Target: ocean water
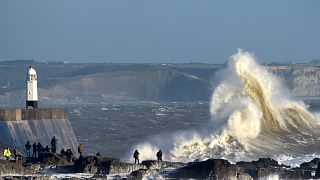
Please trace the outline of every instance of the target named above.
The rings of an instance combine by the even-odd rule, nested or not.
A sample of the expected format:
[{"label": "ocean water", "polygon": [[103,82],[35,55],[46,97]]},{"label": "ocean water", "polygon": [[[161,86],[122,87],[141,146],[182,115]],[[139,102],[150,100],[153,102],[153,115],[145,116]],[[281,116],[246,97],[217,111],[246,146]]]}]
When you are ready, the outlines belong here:
[{"label": "ocean water", "polygon": [[84,144],[85,148],[85,153],[90,154],[95,154],[99,151],[102,155],[118,157],[122,159],[128,154],[130,149],[135,145],[155,136],[158,136],[166,134],[171,134],[178,131],[186,131],[199,129],[210,119],[209,106],[209,102],[175,103],[136,102],[132,103],[108,103],[86,104],[76,104],[66,105],[69,111],[69,118],[78,140],[78,142]]}]

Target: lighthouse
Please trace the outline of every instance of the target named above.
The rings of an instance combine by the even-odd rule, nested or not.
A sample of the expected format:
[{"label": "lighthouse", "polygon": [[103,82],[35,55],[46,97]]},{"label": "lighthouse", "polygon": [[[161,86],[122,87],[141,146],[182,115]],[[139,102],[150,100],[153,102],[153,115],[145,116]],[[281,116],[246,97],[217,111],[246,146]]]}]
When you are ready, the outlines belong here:
[{"label": "lighthouse", "polygon": [[67,108],[38,108],[37,79],[37,72],[30,66],[26,74],[26,80],[27,84],[26,93],[26,108],[20,109],[21,108],[1,109],[0,107],[0,147],[3,143],[9,147],[15,147],[22,153],[25,149],[25,144],[27,141],[34,142],[39,142],[44,145],[49,142],[54,135],[59,141],[57,148],[60,149],[67,147],[71,149],[76,154],[78,145],[76,137],[69,121]]},{"label": "lighthouse", "polygon": [[26,98],[26,108],[32,107],[33,108],[38,108],[38,101],[37,84],[37,74],[35,70],[30,65],[27,75],[27,81]]}]

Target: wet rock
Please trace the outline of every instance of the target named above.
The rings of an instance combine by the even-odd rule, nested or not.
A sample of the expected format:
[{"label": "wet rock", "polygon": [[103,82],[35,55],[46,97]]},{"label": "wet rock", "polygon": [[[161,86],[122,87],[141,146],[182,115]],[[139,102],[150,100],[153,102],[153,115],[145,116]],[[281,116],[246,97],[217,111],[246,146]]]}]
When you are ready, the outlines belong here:
[{"label": "wet rock", "polygon": [[256,161],[247,162],[241,161],[236,163],[236,165],[240,166],[247,169],[254,169],[261,168],[278,167],[288,167],[284,165],[279,165],[278,162],[270,158],[260,158]]},{"label": "wet rock", "polygon": [[289,170],[286,170],[282,171],[282,172],[279,177],[281,179],[304,179],[303,176],[302,171],[297,169],[293,169]]},{"label": "wet rock", "polygon": [[196,162],[188,163],[186,166],[179,168],[173,172],[169,174],[169,177],[172,178],[187,179],[185,178],[202,179],[209,179],[207,178],[216,179],[235,179],[245,172],[244,171],[243,168],[239,167],[230,163],[229,161],[221,159],[208,159],[208,160],[200,162]]},{"label": "wet rock", "polygon": [[157,173],[157,171],[152,169],[140,169],[135,171],[134,171],[130,173],[127,177],[129,180],[142,180],[144,177],[153,175]]},{"label": "wet rock", "polygon": [[146,166],[145,166],[141,164],[132,164],[120,162],[120,160],[116,158],[100,157],[93,156],[89,156],[77,160],[75,163],[74,168],[74,172],[81,173],[101,174],[105,175],[109,174],[130,173],[133,171],[140,169],[146,169]]},{"label": "wet rock", "polygon": [[72,162],[68,162],[65,156],[62,156],[58,154],[54,153],[46,153],[44,154],[37,160],[41,163],[47,165],[54,165],[59,166],[70,165],[74,164]]},{"label": "wet rock", "polygon": [[145,166],[141,164],[136,164],[122,163],[122,162],[118,164],[111,164],[109,174],[113,174],[126,173],[130,173],[137,170],[142,169],[147,169],[146,166]]},{"label": "wet rock", "polygon": [[13,162],[13,161],[0,160],[0,175],[13,174],[24,174],[24,169],[22,163],[22,161]]},{"label": "wet rock", "polygon": [[320,178],[320,164],[319,162],[316,170],[315,177],[316,178]]},{"label": "wet rock", "polygon": [[144,165],[149,169],[162,169],[168,167],[177,167],[185,165],[184,163],[178,162],[173,162],[163,161],[147,160],[148,161],[143,161],[142,164]]},{"label": "wet rock", "polygon": [[241,161],[236,163],[236,165],[243,168],[245,172],[249,174],[253,179],[263,178],[272,175],[277,175],[281,174],[283,169],[289,168],[289,166],[281,165],[276,161],[270,158],[260,158],[256,161],[247,162]]},{"label": "wet rock", "polygon": [[315,169],[317,168],[319,163],[320,163],[320,158],[314,158],[314,159],[308,162],[305,162],[300,165],[300,168],[307,169]]}]

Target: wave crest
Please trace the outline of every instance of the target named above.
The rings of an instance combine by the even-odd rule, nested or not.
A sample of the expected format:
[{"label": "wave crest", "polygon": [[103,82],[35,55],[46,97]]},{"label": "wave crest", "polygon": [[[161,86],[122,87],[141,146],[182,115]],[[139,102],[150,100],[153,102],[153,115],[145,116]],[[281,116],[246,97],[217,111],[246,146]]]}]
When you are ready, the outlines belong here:
[{"label": "wave crest", "polygon": [[[297,102],[291,99],[288,92],[282,87],[281,82],[268,72],[266,68],[257,64],[253,55],[249,53],[239,50],[239,52],[231,57],[227,67],[217,75],[221,78],[212,95],[210,106],[211,119],[208,126],[213,129],[204,129],[203,132],[185,132],[181,134],[172,134],[170,141],[167,145],[154,145],[153,148],[160,147],[169,155],[165,158],[175,161],[191,161],[195,159],[220,158],[224,158],[233,162],[241,160],[249,160],[261,157],[265,157],[296,156],[315,153],[320,148],[319,127],[319,122],[312,113],[308,112],[305,106],[301,102]],[[143,147],[150,153],[150,148]]]}]

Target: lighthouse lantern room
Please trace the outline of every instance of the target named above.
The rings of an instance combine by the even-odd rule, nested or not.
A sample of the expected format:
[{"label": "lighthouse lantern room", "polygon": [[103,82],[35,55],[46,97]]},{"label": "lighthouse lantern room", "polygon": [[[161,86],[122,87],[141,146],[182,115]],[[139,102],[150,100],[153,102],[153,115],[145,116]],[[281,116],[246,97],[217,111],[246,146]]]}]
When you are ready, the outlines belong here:
[{"label": "lighthouse lantern room", "polygon": [[27,82],[26,99],[26,108],[38,108],[38,101],[37,84],[37,74],[35,70],[30,65],[27,75]]}]

